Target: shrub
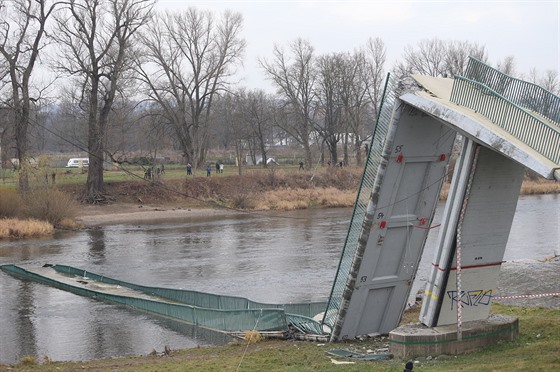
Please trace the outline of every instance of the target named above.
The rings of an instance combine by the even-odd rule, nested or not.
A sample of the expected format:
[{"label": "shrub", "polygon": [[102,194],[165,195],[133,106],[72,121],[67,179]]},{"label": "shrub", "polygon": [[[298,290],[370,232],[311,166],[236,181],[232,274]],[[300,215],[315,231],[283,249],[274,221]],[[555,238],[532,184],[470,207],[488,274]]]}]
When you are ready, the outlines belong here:
[{"label": "shrub", "polygon": [[257,204],[255,198],[252,194],[248,193],[237,193],[239,194],[234,194],[231,198],[231,203],[233,208],[238,209],[253,209],[255,208]]},{"label": "shrub", "polygon": [[53,188],[45,188],[43,189],[35,189],[28,192],[25,196],[24,209],[23,213],[25,217],[33,218],[41,220],[47,221],[54,225],[58,225],[63,219],[71,219],[75,217],[77,212],[77,202],[69,195]]},{"label": "shrub", "polygon": [[22,201],[16,189],[0,189],[0,218],[9,218],[16,217],[20,215],[22,211]]},{"label": "shrub", "polygon": [[257,343],[261,341],[263,339],[262,338],[261,334],[257,331],[245,331],[243,337],[243,339],[249,343]]},{"label": "shrub", "polygon": [[36,365],[37,363],[37,359],[33,356],[24,356],[24,357],[20,359],[20,364],[23,365]]}]

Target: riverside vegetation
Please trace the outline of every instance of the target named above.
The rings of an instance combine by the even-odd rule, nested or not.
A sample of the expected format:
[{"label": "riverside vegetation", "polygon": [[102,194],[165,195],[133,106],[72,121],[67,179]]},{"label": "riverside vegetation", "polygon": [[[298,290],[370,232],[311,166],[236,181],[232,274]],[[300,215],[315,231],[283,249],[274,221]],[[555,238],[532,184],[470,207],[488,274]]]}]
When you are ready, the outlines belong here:
[{"label": "riverside vegetation", "polygon": [[[228,167],[225,172],[207,177],[201,175],[186,177],[183,168],[168,166],[165,174],[154,180],[144,180],[141,168],[134,171],[108,171],[106,178],[106,203],[119,203],[190,208],[221,208],[233,210],[276,210],[281,211],[311,208],[352,207],[355,201],[362,170],[357,167],[333,168],[319,168],[315,171],[300,171],[294,167],[253,168],[246,170],[242,176],[236,174],[236,168]],[[66,171],[57,176],[55,186],[39,176],[29,192],[22,196],[9,184],[0,185],[0,238],[11,238],[34,237],[52,234],[55,228],[68,229],[81,228],[74,220],[80,213],[80,196],[87,176],[81,172]],[[560,193],[560,183],[528,175],[522,186],[521,194]],[[441,198],[445,199],[450,185],[446,182],[442,187]]]}]

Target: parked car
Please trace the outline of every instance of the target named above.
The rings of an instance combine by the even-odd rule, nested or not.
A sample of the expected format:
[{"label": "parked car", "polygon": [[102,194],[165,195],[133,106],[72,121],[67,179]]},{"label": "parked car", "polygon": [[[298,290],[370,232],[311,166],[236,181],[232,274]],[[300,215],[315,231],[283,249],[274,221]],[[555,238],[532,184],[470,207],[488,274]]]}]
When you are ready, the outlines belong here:
[{"label": "parked car", "polygon": [[89,165],[89,158],[70,158],[68,162],[66,167],[73,168],[77,168],[88,167]]}]

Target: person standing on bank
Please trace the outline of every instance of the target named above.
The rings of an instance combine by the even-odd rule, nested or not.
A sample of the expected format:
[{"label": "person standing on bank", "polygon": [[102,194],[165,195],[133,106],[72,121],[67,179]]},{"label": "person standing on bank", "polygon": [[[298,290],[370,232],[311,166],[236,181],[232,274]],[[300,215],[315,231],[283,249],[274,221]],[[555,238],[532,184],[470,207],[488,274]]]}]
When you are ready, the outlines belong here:
[{"label": "person standing on bank", "polygon": [[212,168],[210,164],[208,164],[207,169],[207,177],[211,176],[211,174]]},{"label": "person standing on bank", "polygon": [[187,175],[192,175],[192,166],[189,162],[186,167]]}]

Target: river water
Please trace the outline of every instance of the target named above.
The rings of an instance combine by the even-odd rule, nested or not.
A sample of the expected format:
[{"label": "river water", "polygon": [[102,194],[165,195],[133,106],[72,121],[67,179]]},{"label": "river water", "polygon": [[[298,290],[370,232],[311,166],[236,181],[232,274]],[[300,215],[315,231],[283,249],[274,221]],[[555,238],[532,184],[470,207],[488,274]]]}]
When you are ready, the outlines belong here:
[{"label": "river water", "polygon": [[[102,228],[76,232],[60,232],[50,239],[1,241],[0,247],[0,264],[41,265],[51,263],[70,265],[123,280],[146,285],[189,289],[247,297],[255,301],[281,303],[326,300],[329,294],[352,212],[351,208],[273,213],[249,213],[221,218],[213,217],[164,224],[107,226]],[[16,279],[0,271],[0,363],[13,363],[29,354],[41,359],[46,356],[54,360],[87,360],[119,356],[146,355],[153,350],[162,351],[166,345],[176,349],[229,342],[224,336],[119,306],[107,304],[42,285]],[[560,247],[560,195],[522,196],[519,201],[504,260],[538,259],[551,255]],[[425,282],[433,255],[433,244],[437,236],[437,229],[432,229],[411,294],[415,293]],[[444,205],[440,203],[433,224],[437,224]]]}]

